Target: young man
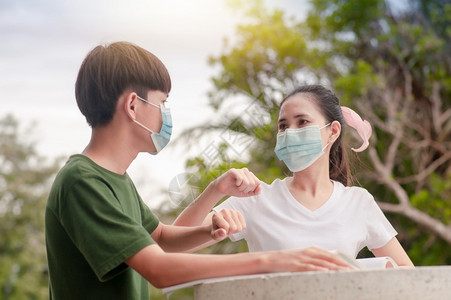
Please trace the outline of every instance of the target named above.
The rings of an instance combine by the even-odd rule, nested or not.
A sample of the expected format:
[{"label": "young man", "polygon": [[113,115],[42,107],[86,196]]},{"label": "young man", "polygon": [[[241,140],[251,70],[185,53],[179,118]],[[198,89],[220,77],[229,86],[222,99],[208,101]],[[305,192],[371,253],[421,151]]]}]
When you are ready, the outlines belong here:
[{"label": "young man", "polygon": [[[193,227],[181,227],[162,224],[142,201],[126,170],[140,152],[158,153],[169,141],[172,129],[171,115],[165,104],[171,85],[169,74],[160,60],[148,51],[130,43],[120,42],[94,48],[83,61],[76,83],[76,97],[78,106],[92,129],[91,140],[82,153],[71,156],[56,178],[50,193],[46,209],[46,240],[50,279],[50,299],[149,299],[147,282],[159,288],[203,278],[284,271],[327,270],[347,269],[348,265],[336,255],[317,248],[263,253],[244,253],[229,255],[204,255],[183,253],[217,241],[243,229],[245,225],[241,215],[233,211],[216,212],[212,217],[212,225]],[[246,169],[238,170],[232,169],[211,183],[199,198],[218,200],[225,195],[246,196],[257,194],[260,190],[258,179]]]}]

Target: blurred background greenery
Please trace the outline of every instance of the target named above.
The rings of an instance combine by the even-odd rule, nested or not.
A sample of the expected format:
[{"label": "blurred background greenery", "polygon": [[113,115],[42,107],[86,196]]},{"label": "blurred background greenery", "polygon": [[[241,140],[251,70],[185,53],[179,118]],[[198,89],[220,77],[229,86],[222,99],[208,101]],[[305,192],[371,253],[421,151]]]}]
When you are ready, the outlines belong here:
[{"label": "blurred background greenery", "polygon": [[[405,8],[395,9],[393,1],[371,0],[311,0],[305,18],[299,18],[299,12],[270,9],[261,0],[245,1],[234,0],[229,3],[244,18],[232,40],[225,40],[223,51],[208,59],[216,72],[211,79],[210,105],[216,116],[215,121],[186,131],[174,145],[189,147],[191,141],[216,135],[220,138],[201,154],[186,162],[186,172],[191,175],[189,185],[200,192],[210,182],[229,168],[247,167],[266,183],[289,175],[289,171],[274,155],[277,107],[284,95],[297,86],[307,83],[321,83],[334,90],[343,104],[353,108],[373,125],[373,134],[368,151],[351,155],[356,183],[370,190],[399,234],[399,239],[416,266],[451,264],[451,38],[451,4],[445,0],[410,0]],[[37,153],[29,132],[25,135],[14,117],[7,115],[0,118],[0,299],[48,299],[48,280],[43,229],[43,212],[50,185],[64,159],[49,160]],[[163,222],[171,223],[188,203],[182,199],[176,203],[169,197],[156,212]],[[245,242],[224,241],[199,252],[206,253],[230,253],[248,251]],[[172,293],[168,299],[192,299],[192,288]],[[351,145],[358,146],[359,142],[349,129],[345,140]],[[166,299],[159,290],[151,287],[151,299]],[[360,256],[371,255],[365,249]]]}]

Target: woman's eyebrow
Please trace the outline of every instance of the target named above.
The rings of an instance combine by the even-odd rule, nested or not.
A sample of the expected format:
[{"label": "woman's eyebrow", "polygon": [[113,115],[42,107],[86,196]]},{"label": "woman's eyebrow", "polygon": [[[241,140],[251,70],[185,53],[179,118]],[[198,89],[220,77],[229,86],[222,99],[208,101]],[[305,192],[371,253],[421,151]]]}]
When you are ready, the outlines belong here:
[{"label": "woman's eyebrow", "polygon": [[[299,115],[295,115],[294,118],[295,119],[307,117],[311,116],[307,114],[297,114]],[[282,118],[278,120],[278,123],[285,122],[286,120],[286,118]]]}]

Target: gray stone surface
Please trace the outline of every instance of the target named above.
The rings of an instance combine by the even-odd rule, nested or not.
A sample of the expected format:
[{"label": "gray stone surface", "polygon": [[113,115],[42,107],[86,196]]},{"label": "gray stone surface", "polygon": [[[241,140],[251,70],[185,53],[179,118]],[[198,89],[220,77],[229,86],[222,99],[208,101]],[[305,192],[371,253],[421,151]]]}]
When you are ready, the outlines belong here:
[{"label": "gray stone surface", "polygon": [[387,300],[398,299],[411,299],[432,300],[451,299],[451,266],[433,266],[429,267],[418,267],[414,269],[392,269],[325,272],[281,273],[211,279],[207,282],[194,286],[195,300],[218,300],[225,299],[229,300],[252,299],[262,300],[267,299],[334,299],[379,299]]}]

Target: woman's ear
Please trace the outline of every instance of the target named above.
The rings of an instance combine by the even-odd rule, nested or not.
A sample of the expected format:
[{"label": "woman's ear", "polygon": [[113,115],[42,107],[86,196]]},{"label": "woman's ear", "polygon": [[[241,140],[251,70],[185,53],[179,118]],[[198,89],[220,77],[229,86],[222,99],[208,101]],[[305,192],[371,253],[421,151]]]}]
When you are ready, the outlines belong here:
[{"label": "woman's ear", "polygon": [[340,135],[341,131],[341,124],[337,121],[333,121],[330,126],[330,127],[332,134],[331,134],[329,142],[332,143],[333,143],[337,140]]}]

